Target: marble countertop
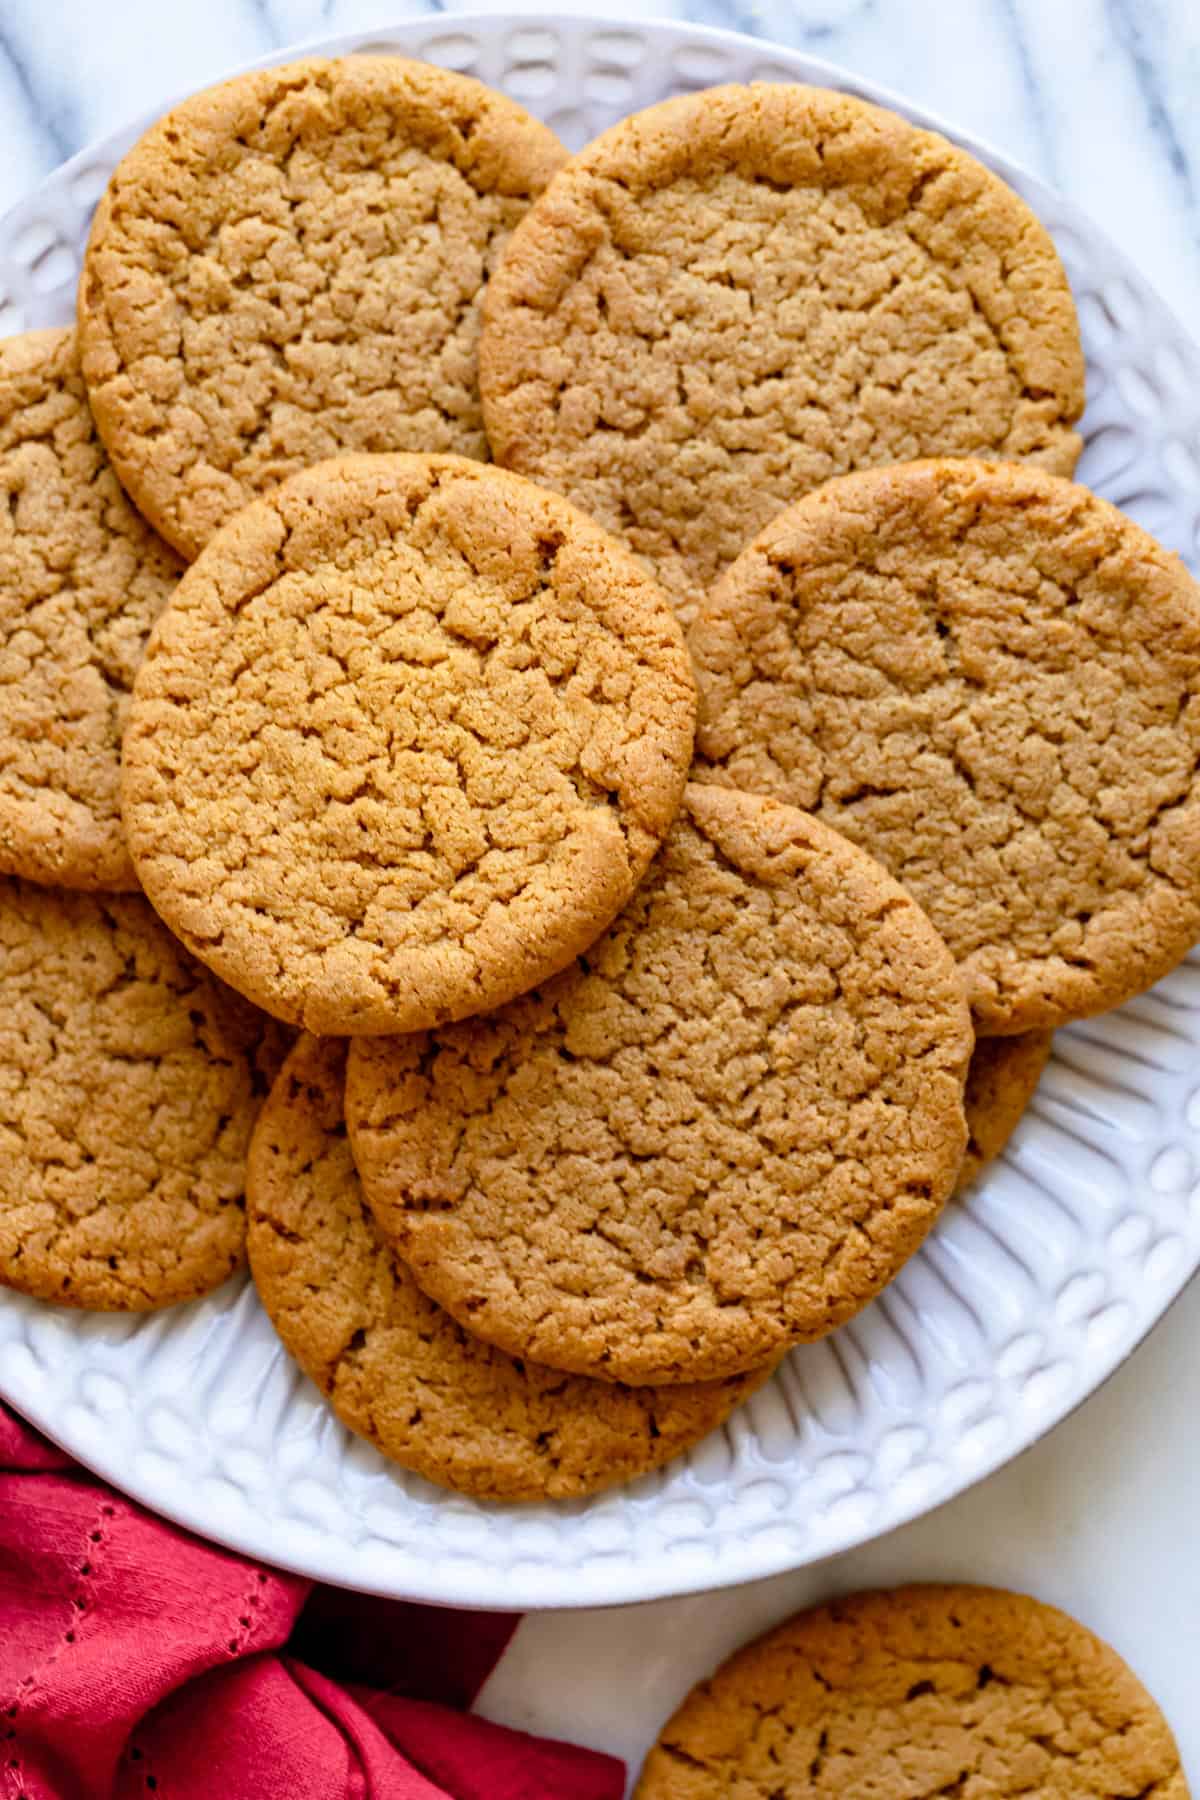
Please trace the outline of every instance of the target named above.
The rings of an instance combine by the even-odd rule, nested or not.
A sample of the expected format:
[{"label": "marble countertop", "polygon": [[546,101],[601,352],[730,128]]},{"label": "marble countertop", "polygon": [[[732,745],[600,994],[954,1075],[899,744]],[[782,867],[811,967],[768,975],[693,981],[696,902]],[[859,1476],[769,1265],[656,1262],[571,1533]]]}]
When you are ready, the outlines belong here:
[{"label": "marble countertop", "polygon": [[[594,1744],[637,1762],[657,1727],[689,1685],[741,1641],[813,1598],[851,1586],[916,1578],[978,1579],[1026,1589],[1073,1612],[1115,1643],[1159,1697],[1178,1733],[1194,1789],[1200,1794],[1200,1431],[1200,1284],[1194,1284],[1138,1353],[1096,1397],[1041,1444],[970,1493],[914,1525],[831,1563],[747,1587],[639,1607],[528,1617],[484,1694],[483,1709],[496,1719]],[[1192,330],[1200,331],[1200,16],[1196,0],[924,0],[679,0],[654,6],[561,0],[557,10],[682,17],[748,31],[805,49],[891,87],[999,147],[1075,199],[1119,240]],[[374,27],[415,12],[516,10],[479,0],[472,7],[385,0],[122,0],[111,8],[84,0],[4,0],[0,13],[0,212],[84,143],[243,62],[315,36]]]}]

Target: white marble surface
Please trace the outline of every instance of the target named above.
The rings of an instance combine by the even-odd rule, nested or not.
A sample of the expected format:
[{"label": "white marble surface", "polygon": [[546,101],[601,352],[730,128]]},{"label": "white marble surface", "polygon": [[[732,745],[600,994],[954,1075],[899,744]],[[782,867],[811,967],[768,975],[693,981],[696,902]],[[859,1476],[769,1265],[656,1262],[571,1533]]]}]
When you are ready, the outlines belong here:
[{"label": "white marble surface", "polygon": [[[865,1583],[913,1578],[978,1579],[1026,1588],[1071,1610],[1116,1643],[1160,1698],[1178,1732],[1194,1789],[1200,1794],[1200,1292],[1196,1283],[1134,1358],[1085,1408],[1010,1468],[927,1519],[831,1564],[741,1589],[636,1608],[528,1618],[483,1697],[489,1716],[608,1748],[635,1764],[658,1724],[692,1681],[742,1640],[812,1598]],[[566,2],[558,10],[687,17],[792,43],[892,87],[993,143],[1072,195],[1118,238],[1192,329],[1200,332],[1200,12],[1197,0],[691,0],[650,6]],[[489,0],[471,7],[376,0],[89,0],[0,0],[0,211],[88,140],[273,48],[422,11],[506,10]]]}]

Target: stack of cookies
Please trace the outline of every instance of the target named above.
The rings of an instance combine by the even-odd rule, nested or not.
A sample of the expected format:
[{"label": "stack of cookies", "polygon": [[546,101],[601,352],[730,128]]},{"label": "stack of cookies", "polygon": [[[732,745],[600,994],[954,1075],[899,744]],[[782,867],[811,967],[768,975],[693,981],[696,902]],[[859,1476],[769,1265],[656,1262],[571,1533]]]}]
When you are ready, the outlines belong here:
[{"label": "stack of cookies", "polygon": [[464,77],[393,58],[309,61],[237,79],[179,106],[127,154],[95,215],[74,329],[0,344],[0,971],[0,1280],[46,1300],[137,1311],[204,1294],[248,1258],[279,1336],[345,1421],[406,1467],[472,1495],[510,1499],[580,1496],[660,1465],[722,1422],[789,1349],[852,1318],[914,1254],[952,1194],[1000,1150],[1035,1086],[1057,1025],[1117,1005],[1166,973],[1200,934],[1200,594],[1178,560],[1072,481],[1084,371],[1069,289],[1048,236],[1014,193],[950,143],[840,93],[775,85],[699,92],[627,119],[574,159],[518,105]]}]

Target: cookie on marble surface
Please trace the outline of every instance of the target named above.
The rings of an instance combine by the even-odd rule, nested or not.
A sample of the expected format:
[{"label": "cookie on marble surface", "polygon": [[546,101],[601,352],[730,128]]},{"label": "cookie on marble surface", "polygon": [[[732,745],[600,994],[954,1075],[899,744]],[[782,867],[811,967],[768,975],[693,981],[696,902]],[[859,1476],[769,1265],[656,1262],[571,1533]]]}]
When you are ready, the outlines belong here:
[{"label": "cookie on marble surface", "polygon": [[306,1037],[294,1048],[254,1129],[248,1171],[248,1250],[259,1295],[288,1350],[324,1393],[342,1421],[395,1461],[441,1485],[484,1499],[521,1500],[562,1499],[590,1494],[659,1467],[715,1428],[768,1377],[765,1369],[719,1382],[666,1389],[621,1387],[514,1360],[469,1335],[422,1292],[382,1237],[365,1203],[342,1118],[346,1041]]},{"label": "cookie on marble surface", "polygon": [[749,545],[712,594],[689,636],[701,694],[697,778],[771,794],[808,809],[878,858],[925,909],[963,966],[978,1031],[985,1035],[1041,1030],[1115,1007],[1168,973],[1200,935],[1200,590],[1181,563],[1120,512],[1078,485],[1030,467],[966,459],[926,461],[845,476],[786,510]]},{"label": "cookie on marble surface", "polygon": [[283,1032],[188,958],[142,896],[67,895],[10,879],[0,883],[0,983],[5,1001],[0,1023],[0,1282],[36,1297],[101,1310],[142,1311],[204,1294],[225,1280],[245,1255],[244,1166],[254,1116],[284,1054]]},{"label": "cookie on marble surface", "polygon": [[1032,1098],[1051,1052],[1053,1032],[1043,1031],[1008,1037],[978,1038],[967,1073],[965,1096],[968,1143],[955,1192],[962,1192],[1001,1154]]},{"label": "cookie on marble surface", "polygon": [[130,849],[145,889],[171,929],[224,979],[273,1014],[321,1033],[411,1031],[497,1005],[561,969],[600,933],[635,888],[679,804],[690,760],[696,699],[686,649],[668,602],[630,553],[562,499],[508,473],[461,459],[402,455],[336,459],[304,472],[233,518],[186,574],[153,636],[136,683],[124,753],[123,812]]},{"label": "cookie on marble surface", "polygon": [[477,382],[479,297],[506,236],[567,154],[553,133],[512,100],[457,72],[395,57],[357,55],[343,59],[311,59],[238,76],[183,102],[148,130],[119,164],[93,222],[78,298],[83,368],[100,431],[122,481],[143,513],[189,558],[239,506],[305,465],[344,451],[423,450],[487,457]]},{"label": "cookie on marble surface", "polygon": [[150,629],[182,570],[181,562],[126,501],[96,433],[80,374],[74,331],[47,329],[0,341],[0,872],[56,886],[97,890],[132,890],[138,886],[121,834],[118,798],[119,749],[129,692]]},{"label": "cookie on marble surface", "polygon": [[818,1338],[857,1312],[919,1246],[955,1183],[966,1140],[962,1093],[972,1037],[956,967],[917,905],[869,857],[797,810],[717,788],[688,788],[684,809],[637,894],[608,932],[560,978],[498,1012],[429,1034],[353,1043],[347,1086],[347,1120],[369,1204],[424,1289],[471,1331],[509,1352],[589,1375],[651,1384],[704,1380],[755,1367],[798,1340]]},{"label": "cookie on marble surface", "polygon": [[632,543],[686,616],[754,532],[806,491],[847,470],[930,454],[1021,457],[1069,475],[1079,455],[1085,369],[1071,290],[1049,235],[1018,195],[965,151],[889,112],[842,93],[791,84],[718,87],[665,101],[616,124],[565,166],[513,235],[486,297],[479,365],[486,426],[495,459],[560,490]]},{"label": "cookie on marble surface", "polygon": [[691,1693],[662,1731],[643,1768],[634,1800],[893,1800],[932,1796],[1042,1796],[1056,1800],[1189,1799],[1174,1735],[1156,1704],[1116,1652],[1068,1615],[1020,1594],[974,1586],[917,1586],[854,1595],[800,1614],[737,1653]]}]

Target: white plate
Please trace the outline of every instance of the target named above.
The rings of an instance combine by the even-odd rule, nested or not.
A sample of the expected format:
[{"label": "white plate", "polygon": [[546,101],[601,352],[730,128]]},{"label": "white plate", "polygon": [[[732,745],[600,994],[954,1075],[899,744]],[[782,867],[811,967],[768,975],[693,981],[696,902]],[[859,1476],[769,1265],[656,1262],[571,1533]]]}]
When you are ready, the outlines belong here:
[{"label": "white plate", "polygon": [[[1028,1445],[1086,1397],[1135,1346],[1200,1263],[1200,957],[1194,956],[1148,996],[1101,1020],[1063,1032],[1033,1105],[1003,1160],[964,1202],[951,1205],[928,1244],[876,1304],[829,1340],[794,1352],[776,1378],[722,1430],[667,1470],[590,1501],[520,1508],[471,1503],[398,1471],[341,1427],[283,1353],[245,1278],[200,1302],[141,1320],[71,1313],[5,1293],[0,1299],[0,1392],[78,1458],[154,1509],[251,1555],[345,1585],[454,1605],[548,1607],[635,1601],[766,1576],[848,1548],[947,1499]],[[853,91],[947,132],[992,165],[1024,195],[1054,234],[1084,321],[1089,398],[1081,476],[1195,564],[1200,557],[1200,354],[1136,271],[1074,207],[982,145],[896,98],[815,60],[741,36],[689,26],[526,15],[410,19],[389,30],[306,46],[317,51],[385,50],[420,56],[471,73],[519,98],[576,147],[620,115],[675,93],[726,80],[799,79]],[[90,208],[142,123],[68,162],[0,224],[0,332],[69,321]]]}]

